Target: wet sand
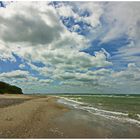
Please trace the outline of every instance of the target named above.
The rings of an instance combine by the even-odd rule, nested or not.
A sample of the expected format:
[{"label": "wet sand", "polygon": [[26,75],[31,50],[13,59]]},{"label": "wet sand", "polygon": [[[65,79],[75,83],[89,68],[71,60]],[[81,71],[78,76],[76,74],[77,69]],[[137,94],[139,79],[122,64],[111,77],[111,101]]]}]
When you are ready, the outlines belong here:
[{"label": "wet sand", "polygon": [[129,124],[121,124],[120,122],[107,120],[106,118],[101,117],[92,115],[85,111],[73,109],[57,102],[58,97],[52,96],[39,96],[17,95],[0,95],[0,138],[140,138],[140,128]]}]

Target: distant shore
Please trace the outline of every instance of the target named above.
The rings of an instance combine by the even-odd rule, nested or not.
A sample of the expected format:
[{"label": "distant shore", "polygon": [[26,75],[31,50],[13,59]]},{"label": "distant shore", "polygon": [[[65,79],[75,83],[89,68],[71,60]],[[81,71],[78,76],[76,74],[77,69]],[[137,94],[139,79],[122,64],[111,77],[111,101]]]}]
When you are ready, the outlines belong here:
[{"label": "distant shore", "polygon": [[140,138],[139,132],[140,128],[132,125],[124,124],[119,123],[118,121],[114,122],[100,116],[93,115],[83,110],[74,109],[70,107],[63,104],[56,102],[61,97],[46,95],[10,95],[6,94],[4,95],[0,95],[0,138]]}]

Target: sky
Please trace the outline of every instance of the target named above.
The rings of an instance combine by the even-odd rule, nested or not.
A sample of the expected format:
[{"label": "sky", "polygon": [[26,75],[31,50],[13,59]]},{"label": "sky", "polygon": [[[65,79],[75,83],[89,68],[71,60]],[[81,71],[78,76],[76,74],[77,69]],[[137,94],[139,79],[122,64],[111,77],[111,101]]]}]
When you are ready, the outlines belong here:
[{"label": "sky", "polygon": [[0,80],[21,87],[24,93],[99,93],[103,94],[107,93],[116,94],[140,94],[140,9],[140,2],[69,2],[71,1],[63,2],[58,1],[56,2],[41,2],[0,2]]}]

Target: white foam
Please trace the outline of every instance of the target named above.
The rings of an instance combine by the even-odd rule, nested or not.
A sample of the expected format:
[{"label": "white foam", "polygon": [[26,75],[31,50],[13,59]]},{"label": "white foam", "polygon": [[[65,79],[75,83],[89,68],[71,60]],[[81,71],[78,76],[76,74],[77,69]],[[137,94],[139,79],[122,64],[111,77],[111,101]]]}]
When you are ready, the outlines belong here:
[{"label": "white foam", "polygon": [[[128,114],[126,113],[111,111],[100,109],[94,107],[84,106],[82,106],[86,104],[85,103],[77,101],[63,97],[60,97],[60,99],[58,99],[58,102],[73,107],[77,109],[79,109],[87,111],[92,114],[94,115],[98,115],[104,117],[108,119],[115,119],[122,122],[126,122],[138,125],[140,128],[140,121],[134,119],[128,118]],[[139,113],[138,116],[140,116]]]}]

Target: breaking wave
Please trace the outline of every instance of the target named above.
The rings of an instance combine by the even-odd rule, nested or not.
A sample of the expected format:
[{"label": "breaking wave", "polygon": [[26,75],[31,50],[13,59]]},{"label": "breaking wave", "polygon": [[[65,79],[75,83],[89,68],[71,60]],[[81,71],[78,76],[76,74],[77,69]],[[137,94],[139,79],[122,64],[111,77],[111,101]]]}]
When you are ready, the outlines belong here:
[{"label": "breaking wave", "polygon": [[[90,114],[97,115],[104,117],[108,119],[114,119],[120,121],[124,123],[126,122],[128,123],[135,124],[140,127],[140,121],[138,120],[133,119],[129,118],[127,113],[118,112],[105,110],[96,108],[92,106],[88,106],[90,105],[82,102],[81,102],[70,99],[64,97],[60,97],[58,100],[58,102],[66,105],[73,108],[83,110],[89,112]],[[140,117],[139,113],[138,116]]]}]

